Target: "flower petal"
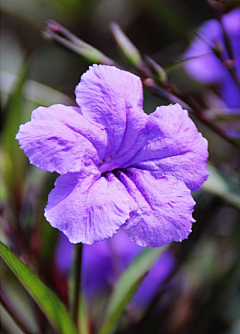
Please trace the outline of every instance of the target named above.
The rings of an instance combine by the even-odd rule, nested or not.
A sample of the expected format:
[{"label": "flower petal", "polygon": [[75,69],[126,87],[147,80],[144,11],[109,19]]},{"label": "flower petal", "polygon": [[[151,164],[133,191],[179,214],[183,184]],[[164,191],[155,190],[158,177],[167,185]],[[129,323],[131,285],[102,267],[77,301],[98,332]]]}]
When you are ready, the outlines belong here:
[{"label": "flower petal", "polygon": [[[159,288],[172,271],[176,262],[174,255],[168,248],[161,255],[154,264],[142,282],[131,302],[136,304],[133,305],[137,305],[138,308],[144,310],[149,304],[159,290]],[[164,292],[169,291],[174,286],[172,282],[165,287]],[[176,280],[176,275],[175,278]]]},{"label": "flower petal", "polygon": [[134,168],[130,168],[124,172],[118,172],[118,176],[120,180],[124,185],[129,193],[138,205],[138,210],[132,211],[129,218],[123,228],[133,241],[141,246],[150,247],[159,247],[172,241],[181,241],[189,236],[193,221],[192,215],[193,207],[195,203],[191,195],[190,191],[183,182],[178,180],[172,176],[163,176],[156,180],[148,171],[140,171]]},{"label": "flower petal", "polygon": [[184,55],[184,58],[189,58],[194,57],[196,58],[187,60],[184,66],[190,76],[199,81],[206,84],[220,83],[224,84],[228,71],[212,50],[217,44],[221,50],[223,59],[230,59],[226,48],[223,33],[223,29],[228,38],[232,49],[237,75],[239,76],[240,72],[240,50],[239,46],[240,42],[240,7],[222,16],[222,22],[223,28],[217,20],[210,20],[204,23],[198,30],[198,37],[195,38]]},{"label": "flower petal", "polygon": [[52,226],[65,233],[71,243],[81,243],[91,244],[95,242],[112,236],[125,221],[129,218],[130,206],[133,201],[122,184],[113,174],[109,173],[104,177],[100,177],[100,175],[90,176],[84,179],[78,173],[74,174],[69,173],[61,176],[56,180],[55,187],[50,193],[47,205],[45,209],[45,216]]},{"label": "flower petal", "polygon": [[[119,161],[117,156],[121,156],[121,162],[124,158],[127,151],[132,155],[136,153],[131,149],[138,140],[140,130],[144,128],[147,118],[142,109],[142,101],[143,97],[142,90],[142,86],[140,78],[130,73],[116,68],[112,66],[94,65],[81,77],[81,80],[75,91],[76,95],[76,100],[82,111],[83,115],[91,121],[104,127],[108,137],[108,150],[104,158],[107,166],[103,167],[101,171],[110,170],[119,167]],[[126,159],[131,158],[128,155]]]},{"label": "flower petal", "polygon": [[[221,86],[220,87],[220,95],[223,101],[224,101],[228,108],[231,108],[231,111],[229,112],[233,113],[240,114],[240,97],[239,88],[238,88],[233,80],[230,75],[226,75],[226,77]],[[226,113],[229,111],[225,109],[224,112]]]},{"label": "flower petal", "polygon": [[222,32],[220,24],[217,20],[209,20],[201,26],[198,32],[198,36],[192,42],[188,49],[185,53],[183,57],[185,59],[189,59],[185,62],[184,66],[189,75],[196,80],[201,82],[205,84],[211,84],[221,82],[224,78],[227,72],[223,65],[216,55],[215,55],[211,49],[215,47],[214,43],[217,41],[222,45],[223,43]]},{"label": "flower petal", "polygon": [[99,155],[104,155],[106,148],[106,139],[104,131],[95,125],[89,122],[81,113],[80,108],[68,107],[61,105],[53,105],[48,108],[40,107],[33,112],[31,121],[21,126],[19,131],[15,138],[19,140],[22,149],[29,159],[31,163],[35,165],[39,168],[51,172],[55,171],[61,174],[69,172],[77,172],[84,171],[86,175],[97,171],[97,167],[100,163]]},{"label": "flower petal", "polygon": [[198,131],[195,125],[189,117],[187,111],[182,109],[179,104],[158,107],[154,113],[150,114],[146,127],[147,133],[147,142],[132,160],[128,161],[124,167],[136,167],[144,170],[148,170],[157,178],[162,175],[171,175],[184,182],[190,190],[195,191],[199,190],[203,183],[208,178],[208,173],[206,167],[206,163],[208,156],[207,145],[207,141]]}]

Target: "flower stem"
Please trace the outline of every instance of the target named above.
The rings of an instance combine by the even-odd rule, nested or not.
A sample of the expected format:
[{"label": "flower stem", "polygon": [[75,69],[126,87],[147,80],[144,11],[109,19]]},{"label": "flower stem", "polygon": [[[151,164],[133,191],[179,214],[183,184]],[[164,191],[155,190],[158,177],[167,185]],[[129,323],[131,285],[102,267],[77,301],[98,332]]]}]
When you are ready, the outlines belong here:
[{"label": "flower stem", "polygon": [[174,86],[169,82],[168,83],[169,87],[162,87],[157,84],[154,79],[150,78],[146,78],[148,79],[143,80],[143,84],[159,96],[163,96],[173,103],[179,103],[190,112],[196,116],[200,121],[229,143],[233,145],[239,149],[240,147],[238,142],[235,138],[231,138],[225,131],[214,122],[208,118],[204,111],[196,100],[192,97],[182,93],[178,88]]},{"label": "flower stem", "polygon": [[[165,80],[159,84],[156,83],[148,66],[152,64],[145,64],[142,60],[139,66],[135,66],[137,71],[139,72],[142,78],[144,86],[148,88],[158,95],[166,98],[173,103],[179,103],[190,112],[192,113],[203,123],[229,143],[233,145],[239,149],[240,147],[239,141],[235,138],[230,137],[225,131],[208,117],[198,102],[192,97],[182,93],[176,86]],[[52,20],[48,20],[47,26],[43,32],[43,36],[48,40],[53,41],[67,48],[80,55],[89,61],[95,63],[100,63],[115,66],[121,68],[117,63],[90,45],[81,40],[64,27]],[[240,84],[235,72],[234,69],[228,66],[229,64],[220,59],[229,71],[238,88],[240,89]],[[217,52],[210,47],[218,57],[222,56]],[[179,63],[186,61],[182,59]],[[157,64],[154,64],[156,70]]]},{"label": "flower stem", "polygon": [[48,40],[53,41],[63,46],[77,54],[78,54],[85,58],[88,62],[93,63],[102,63],[108,65],[115,65],[115,62],[100,51],[94,47],[85,42],[76,36],[70,31],[55,21],[53,20],[48,20],[46,28],[42,32],[43,37]]},{"label": "flower stem", "polygon": [[73,290],[72,288],[73,293],[72,304],[72,314],[73,320],[77,327],[78,327],[79,318],[79,314],[80,308],[79,310],[81,295],[81,280],[82,274],[81,276],[82,266],[82,255],[83,245],[84,244],[80,243],[75,246],[75,257],[73,265],[74,266],[73,277]]}]

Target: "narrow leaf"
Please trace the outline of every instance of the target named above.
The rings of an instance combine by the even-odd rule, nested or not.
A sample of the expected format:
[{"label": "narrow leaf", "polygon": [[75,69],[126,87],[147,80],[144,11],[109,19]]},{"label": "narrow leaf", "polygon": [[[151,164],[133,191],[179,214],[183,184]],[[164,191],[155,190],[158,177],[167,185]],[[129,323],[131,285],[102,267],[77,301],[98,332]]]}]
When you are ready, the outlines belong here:
[{"label": "narrow leaf", "polygon": [[15,138],[15,136],[18,130],[19,126],[22,122],[22,117],[23,113],[24,101],[22,93],[23,86],[26,78],[27,66],[26,61],[22,66],[18,76],[13,85],[10,95],[3,111],[4,117],[4,123],[2,135],[2,158],[1,165],[2,163],[3,185],[6,190],[5,196],[9,196],[11,200],[18,197],[20,191],[23,187],[24,180],[23,176],[27,165],[27,159],[19,148],[19,145]]},{"label": "narrow leaf", "polygon": [[117,321],[123,312],[126,306],[129,302],[138,288],[140,284],[151,267],[156,260],[165,249],[167,247],[162,247],[160,248],[148,248],[144,249],[141,253],[130,265],[120,278],[114,290],[106,313],[106,317],[104,322],[98,334],[107,334],[111,333]]},{"label": "narrow leaf", "polygon": [[125,56],[126,58],[132,65],[137,66],[142,62],[142,58],[140,53],[133,43],[131,41],[124,33],[120,26],[115,22],[110,22],[110,27],[114,37],[116,40],[121,50]]},{"label": "narrow leaf", "polygon": [[216,196],[217,196],[222,199],[226,202],[232,205],[238,209],[240,209],[240,197],[239,184],[239,180],[237,176],[236,177],[230,176],[226,173],[221,172],[218,170],[212,165],[208,163],[208,164],[207,168],[210,174],[208,179],[203,185],[202,190],[203,190]]},{"label": "narrow leaf", "polygon": [[42,32],[44,38],[50,41],[53,41],[63,46],[86,59],[89,63],[96,63],[110,65],[116,65],[114,61],[105,55],[100,51],[94,47],[88,44],[76,36],[70,31],[55,21],[53,20],[48,20],[46,28]]},{"label": "narrow leaf", "polygon": [[[71,105],[75,102],[66,95],[48,86],[32,80],[24,80],[22,88],[22,97],[38,105],[47,106],[57,103],[67,105]],[[4,71],[0,71],[0,82],[1,84],[0,91],[6,93],[8,96],[13,93],[13,87],[16,82],[18,82],[19,78],[18,76],[12,73]],[[19,112],[17,114],[19,117]],[[17,120],[18,122],[18,117]]]},{"label": "narrow leaf", "polygon": [[2,258],[6,263],[38,305],[46,316],[54,326],[58,329],[61,334],[77,334],[77,330],[67,311],[65,307],[52,290],[45,286],[43,282],[22,262],[14,255],[15,254],[0,241],[0,254]]}]

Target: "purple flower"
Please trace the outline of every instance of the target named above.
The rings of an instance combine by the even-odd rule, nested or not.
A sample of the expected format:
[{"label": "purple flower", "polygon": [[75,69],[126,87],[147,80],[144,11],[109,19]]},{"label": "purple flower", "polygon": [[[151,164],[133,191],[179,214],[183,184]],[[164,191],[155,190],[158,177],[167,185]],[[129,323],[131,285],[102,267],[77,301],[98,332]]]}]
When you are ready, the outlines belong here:
[{"label": "purple flower", "polygon": [[209,20],[202,25],[198,31],[198,37],[195,38],[184,55],[184,58],[196,57],[196,58],[189,60],[185,63],[185,67],[189,75],[198,81],[205,84],[216,84],[219,89],[219,94],[227,107],[232,108],[231,112],[240,113],[240,93],[238,88],[232,77],[226,68],[216,55],[212,51],[218,45],[222,51],[222,58],[226,61],[232,58],[229,54],[224,39],[223,29],[227,36],[232,50],[236,76],[240,82],[240,7],[223,16],[222,20],[223,28],[217,20]]},{"label": "purple flower", "polygon": [[197,191],[208,176],[206,168],[207,153],[207,142],[198,131],[185,110],[179,104],[159,107],[149,117],[142,109],[142,85],[139,77],[111,66],[93,65],[82,77],[75,90],[78,107],[71,107],[60,105],[53,105],[48,108],[40,107],[33,111],[31,121],[21,126],[16,137],[31,163],[43,170],[51,172],[55,171],[61,175],[55,182],[55,188],[50,192],[45,212],[45,216],[52,226],[57,228],[66,234],[70,242],[91,244],[112,236],[121,227],[137,245],[155,247],[174,241],[181,241],[189,235],[193,221],[192,214],[194,203],[190,191]]},{"label": "purple flower", "polygon": [[[97,242],[92,246],[87,245],[83,248],[82,277],[82,285],[84,293],[89,302],[93,302],[100,298],[111,290],[118,278],[137,255],[141,252],[142,248],[131,241],[121,229],[113,238]],[[155,263],[144,279],[132,301],[138,309],[144,309],[156,292],[159,286],[170,272],[175,264],[175,260],[173,254],[168,250],[163,253]],[[58,269],[67,276],[69,272],[73,254],[73,246],[63,234],[60,234],[56,250],[55,258]]]}]

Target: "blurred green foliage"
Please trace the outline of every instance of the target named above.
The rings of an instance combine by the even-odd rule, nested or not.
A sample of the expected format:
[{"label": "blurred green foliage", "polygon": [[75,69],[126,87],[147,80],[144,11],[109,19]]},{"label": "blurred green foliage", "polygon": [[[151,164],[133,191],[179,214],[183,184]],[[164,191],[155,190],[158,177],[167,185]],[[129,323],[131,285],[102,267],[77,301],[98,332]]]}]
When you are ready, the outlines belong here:
[{"label": "blurred green foliage", "polygon": [[[197,26],[207,19],[214,17],[214,8],[201,0],[194,1],[186,0],[116,0],[1,0],[1,106],[2,128],[1,163],[2,177],[0,197],[1,203],[1,238],[47,285],[54,290],[61,300],[67,305],[64,283],[54,267],[54,248],[58,232],[50,227],[43,217],[43,209],[47,201],[47,195],[52,187],[56,176],[41,172],[29,164],[14,137],[20,124],[30,119],[31,111],[39,105],[48,105],[56,103],[74,104],[74,87],[89,64],[77,55],[42,39],[41,32],[49,18],[56,20],[72,31],[83,40],[97,48],[129,70],[136,71],[131,64],[126,63],[109,29],[110,22],[117,22],[142,54],[146,54],[163,67],[168,67],[181,57]],[[210,130],[206,126],[195,120],[199,129],[209,141],[210,163],[209,167],[210,177],[201,191],[194,195],[197,202],[194,215],[197,222],[193,227],[193,232],[189,239],[180,244],[170,245],[179,257],[178,272],[181,276],[181,291],[173,289],[166,308],[158,310],[156,306],[157,298],[151,305],[148,312],[135,322],[123,315],[123,324],[116,333],[133,333],[210,334],[214,333],[235,334],[240,333],[240,293],[239,289],[240,273],[240,205],[239,182],[240,164],[239,151]],[[41,328],[38,333],[53,333],[48,322],[31,298],[22,297],[22,291],[7,268],[2,264],[2,288],[8,296],[12,305],[19,310],[22,302],[24,317],[34,319],[34,324],[30,324],[31,329]],[[168,72],[169,79],[184,91],[199,97],[205,88],[189,79],[180,65]],[[148,113],[153,111],[157,105],[168,103],[166,99],[155,96],[152,92],[145,89],[145,109]],[[2,333],[22,333],[2,309]],[[228,10],[240,3],[236,0],[210,1],[214,5],[224,4]],[[89,308],[90,328],[95,329],[95,319]],[[12,286],[17,292],[9,297]]]}]

